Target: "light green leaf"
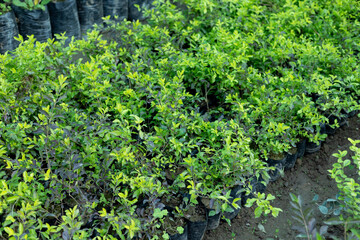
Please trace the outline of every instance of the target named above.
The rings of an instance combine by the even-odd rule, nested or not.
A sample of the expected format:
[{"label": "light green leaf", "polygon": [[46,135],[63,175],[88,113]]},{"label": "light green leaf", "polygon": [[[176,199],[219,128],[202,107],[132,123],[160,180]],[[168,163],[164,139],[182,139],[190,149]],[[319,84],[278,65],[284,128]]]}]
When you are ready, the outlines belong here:
[{"label": "light green leaf", "polygon": [[153,214],[154,218],[158,218],[160,219],[167,215],[168,213],[168,211],[166,210],[160,210],[159,208],[155,208],[155,209]]}]

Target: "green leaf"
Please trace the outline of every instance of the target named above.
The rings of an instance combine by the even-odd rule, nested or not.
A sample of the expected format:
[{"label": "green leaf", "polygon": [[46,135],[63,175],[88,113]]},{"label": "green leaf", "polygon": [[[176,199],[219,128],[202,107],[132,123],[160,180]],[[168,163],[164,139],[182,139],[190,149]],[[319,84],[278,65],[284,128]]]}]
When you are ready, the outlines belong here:
[{"label": "green leaf", "polygon": [[272,194],[268,194],[266,200],[270,200],[269,201],[276,199],[275,198]]},{"label": "green leaf", "polygon": [[25,2],[22,2],[18,0],[13,0],[13,2],[12,3],[16,6],[24,8],[27,8],[27,6]]},{"label": "green leaf", "polygon": [[[165,232],[162,236],[163,239],[166,240],[170,239],[170,238],[169,234]],[[153,240],[157,239],[159,238],[154,238],[157,237],[156,235],[153,239],[155,239]]]},{"label": "green leaf", "polygon": [[317,195],[316,193],[312,200],[314,202],[318,201],[319,197],[318,193]]},{"label": "green leaf", "polygon": [[300,223],[303,223],[304,222],[303,218],[297,215],[290,216],[292,217],[292,218]]},{"label": "green leaf", "polygon": [[351,164],[351,161],[347,159],[343,162],[343,166],[345,167]]},{"label": "green leaf", "polygon": [[216,215],[216,212],[213,210],[212,209],[209,213],[209,215],[210,217]]},{"label": "green leaf", "polygon": [[5,220],[6,221],[11,221],[13,223],[16,221],[14,217],[10,215],[8,215]]},{"label": "green leaf", "polygon": [[308,236],[305,234],[299,234],[295,236],[297,237],[295,238],[303,238],[308,239]]},{"label": "green leaf", "polygon": [[249,198],[246,203],[245,206],[247,207],[251,207],[256,200],[255,198]]},{"label": "green leaf", "polygon": [[305,219],[310,219],[310,218],[312,215],[314,210],[310,207],[306,208],[304,211],[304,215]]},{"label": "green leaf", "polygon": [[346,223],[342,220],[337,219],[339,218],[334,219],[336,218],[331,218],[333,219],[330,219],[326,221],[324,221],[325,224],[330,225],[338,225]]},{"label": "green leaf", "polygon": [[263,211],[261,207],[257,207],[254,212],[255,216],[255,218],[256,218],[260,217]]},{"label": "green leaf", "polygon": [[158,208],[155,208],[154,212],[153,214],[154,218],[158,218],[160,219],[167,215],[168,213],[168,211],[166,210],[162,210]]},{"label": "green leaf", "polygon": [[327,212],[329,212],[327,207],[321,205],[318,207],[321,213],[325,215],[329,213]]},{"label": "green leaf", "polygon": [[9,197],[5,200],[10,203],[14,202],[19,199],[19,196],[12,196],[10,197]]},{"label": "green leaf", "polygon": [[180,226],[176,228],[178,229],[176,230],[180,233],[178,234],[182,234],[184,232],[184,228]]},{"label": "green leaf", "polygon": [[50,175],[51,171],[52,170],[48,169],[45,174],[44,177],[45,175],[45,179],[44,180],[46,181],[50,179]]},{"label": "green leaf", "polygon": [[18,231],[19,229],[19,234],[22,235],[24,231],[24,227],[22,223],[19,223],[19,227]]},{"label": "green leaf", "polygon": [[301,205],[300,207],[296,202],[290,202],[290,204],[294,209],[299,210],[301,209]]},{"label": "green leaf", "polygon": [[15,234],[14,230],[8,227],[5,227],[4,229],[7,233],[10,237],[11,236],[15,235]]}]

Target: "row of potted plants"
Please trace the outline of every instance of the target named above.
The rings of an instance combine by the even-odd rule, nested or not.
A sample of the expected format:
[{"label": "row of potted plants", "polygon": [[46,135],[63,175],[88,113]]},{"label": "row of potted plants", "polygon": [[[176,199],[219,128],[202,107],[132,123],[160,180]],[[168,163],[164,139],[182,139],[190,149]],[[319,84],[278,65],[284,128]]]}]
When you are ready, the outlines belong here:
[{"label": "row of potted plants", "polygon": [[[1,177],[0,212],[2,220],[0,236],[6,239],[135,239],[202,239],[201,229],[214,229],[220,217],[229,220],[235,216],[241,206],[249,207],[255,204],[256,217],[262,214],[277,216],[280,210],[271,206],[273,195],[263,193],[267,183],[276,179],[280,170],[294,166],[294,156],[301,156],[305,151],[314,153],[329,132],[340,124],[345,115],[359,109],[358,100],[360,72],[356,66],[360,57],[354,51],[357,46],[358,32],[349,28],[357,22],[350,16],[358,16],[348,4],[325,1],[315,4],[309,1],[302,3],[276,1],[267,4],[262,1],[193,0],[165,1],[153,1],[153,7],[145,12],[147,23],[124,21],[117,25],[106,19],[106,27],[88,33],[87,38],[66,43],[66,37],[41,43],[30,36],[26,41],[20,36],[18,49],[0,56],[0,109],[2,117],[0,121],[0,171]],[[325,40],[314,32],[320,27],[329,27]],[[306,28],[299,23],[301,16],[311,16]],[[338,31],[349,38],[345,43],[339,39]],[[322,18],[333,19],[332,28]]]},{"label": "row of potted plants", "polygon": [[44,42],[48,39],[64,33],[68,38],[67,43],[69,43],[72,37],[79,38],[86,35],[87,31],[93,28],[93,24],[101,25],[103,22],[103,17],[109,16],[113,21],[122,22],[125,18],[131,20],[143,20],[142,12],[138,9],[151,5],[148,0],[135,1],[121,0],[101,0],[97,1],[89,0],[4,0],[0,2],[0,41],[1,39],[0,54],[15,49],[18,43],[14,38],[20,33],[26,40],[28,35],[34,35],[38,41]]}]

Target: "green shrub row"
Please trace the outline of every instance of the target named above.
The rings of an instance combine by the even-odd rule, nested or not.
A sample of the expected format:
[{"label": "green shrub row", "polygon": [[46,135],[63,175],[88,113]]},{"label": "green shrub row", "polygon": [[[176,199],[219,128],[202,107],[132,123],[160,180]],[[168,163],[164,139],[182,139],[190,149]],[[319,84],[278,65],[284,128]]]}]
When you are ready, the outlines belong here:
[{"label": "green shrub row", "polygon": [[[131,239],[167,239],[170,232],[163,223],[166,215],[176,218],[186,217],[185,211],[199,203],[199,197],[211,199],[217,212],[233,211],[231,206],[238,207],[235,200],[230,202],[230,190],[237,185],[245,185],[261,175],[267,181],[267,168],[265,160],[271,154],[286,152],[304,138],[314,142],[324,140],[326,135],[320,133],[320,125],[328,123],[331,116],[344,117],[346,113],[359,109],[359,72],[360,8],[359,2],[347,0],[330,1],[202,0],[154,1],[154,8],[147,11],[148,19],[146,25],[138,22],[108,23],[106,28],[95,30],[89,34],[87,40],[77,40],[66,46],[64,37],[58,35],[58,41],[50,40],[46,43],[38,43],[32,38],[26,41],[19,37],[20,45],[12,54],[0,55],[0,154],[1,162],[0,203],[0,236],[4,239]],[[190,200],[179,206],[172,214],[164,208],[164,203],[180,192]],[[264,212],[276,216],[279,210],[268,205],[267,199],[263,198],[256,202],[265,207]]]}]

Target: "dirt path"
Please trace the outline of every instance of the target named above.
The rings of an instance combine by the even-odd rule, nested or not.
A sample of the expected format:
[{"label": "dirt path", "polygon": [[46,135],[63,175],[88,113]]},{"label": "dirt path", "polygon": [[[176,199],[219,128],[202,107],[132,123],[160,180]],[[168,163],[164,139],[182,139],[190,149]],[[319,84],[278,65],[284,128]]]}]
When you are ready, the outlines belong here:
[{"label": "dirt path", "polygon": [[[215,230],[206,232],[204,240],[282,240],[293,240],[298,233],[291,229],[294,223],[290,209],[290,202],[289,191],[302,197],[304,203],[313,204],[315,211],[314,211],[317,222],[318,230],[322,221],[327,219],[331,216],[323,216],[317,208],[315,204],[311,202],[315,195],[320,195],[317,203],[321,204],[325,200],[329,198],[334,198],[338,192],[335,182],[330,177],[328,171],[336,160],[332,155],[340,150],[345,150],[351,145],[347,138],[360,139],[360,122],[359,118],[355,117],[348,120],[348,125],[337,130],[335,135],[329,136],[322,146],[319,152],[309,155],[305,155],[302,159],[298,159],[295,167],[291,171],[285,172],[285,177],[268,186],[267,192],[277,197],[273,205],[283,210],[276,219],[271,216],[265,218],[261,217],[257,219],[254,218],[254,209],[243,208],[238,216],[233,220],[231,226],[224,222]],[[332,233],[340,237],[343,231],[339,228],[331,228]]]}]

